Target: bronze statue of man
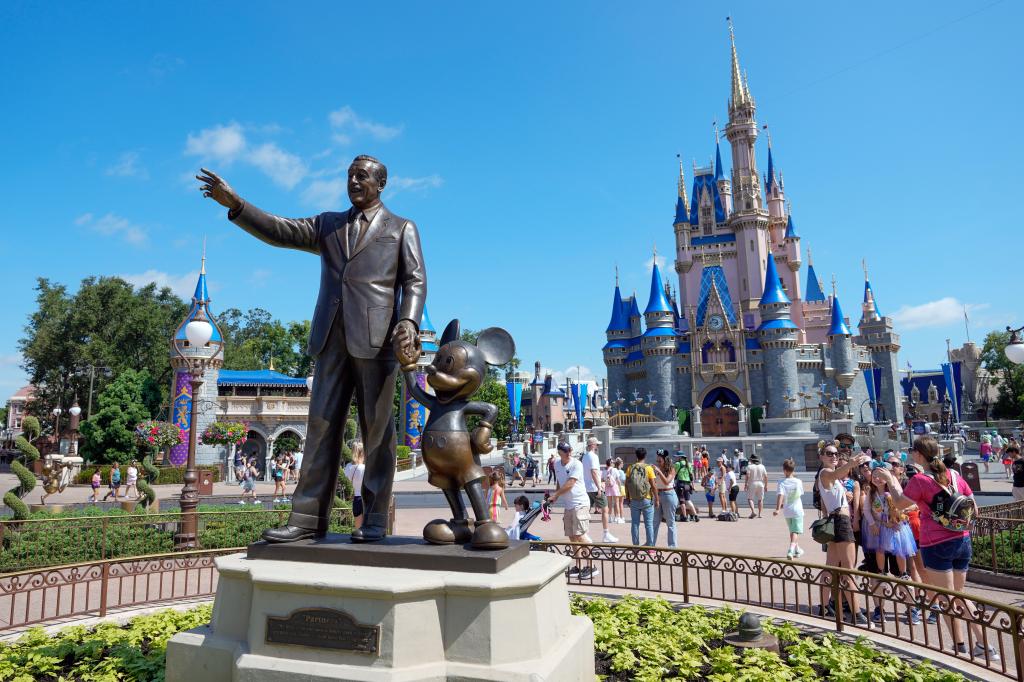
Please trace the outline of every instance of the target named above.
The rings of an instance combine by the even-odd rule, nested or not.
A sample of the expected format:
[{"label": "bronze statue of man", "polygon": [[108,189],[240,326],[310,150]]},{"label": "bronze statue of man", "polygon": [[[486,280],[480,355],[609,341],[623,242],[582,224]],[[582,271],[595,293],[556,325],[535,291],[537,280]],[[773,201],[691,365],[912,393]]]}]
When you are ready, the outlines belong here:
[{"label": "bronze statue of man", "polygon": [[367,457],[361,492],[365,515],[363,526],[352,533],[353,542],[378,541],[385,537],[396,460],[393,400],[397,368],[396,352],[408,355],[414,349],[426,294],[426,275],[416,224],[391,213],[379,200],[387,179],[387,168],[374,157],[357,155],[348,170],[347,190],[353,206],[344,212],[325,212],[310,218],[290,219],[269,214],[242,199],[222,178],[205,168],[198,176],[203,194],[229,209],[228,219],[270,245],[304,250],[321,256],[321,279],[318,299],[311,326],[308,350],[316,360],[301,475],[292,498],[292,510],[286,526],[266,530],[262,535],[268,542],[285,542],[325,536],[335,492],[349,402],[355,397]]}]

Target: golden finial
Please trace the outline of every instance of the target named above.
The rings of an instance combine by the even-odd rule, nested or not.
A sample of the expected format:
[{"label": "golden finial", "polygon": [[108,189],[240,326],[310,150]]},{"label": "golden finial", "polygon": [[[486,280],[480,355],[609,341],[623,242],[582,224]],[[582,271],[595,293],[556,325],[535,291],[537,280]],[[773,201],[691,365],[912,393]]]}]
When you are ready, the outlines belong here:
[{"label": "golden finial", "polygon": [[834,300],[838,294],[836,294],[837,288],[837,282],[836,277],[834,273],[832,273],[831,281],[832,287],[832,295]]},{"label": "golden finial", "polygon": [[862,266],[866,283],[869,279],[868,273],[868,269],[866,263],[866,259],[862,259]]},{"label": "golden finial", "polygon": [[807,253],[808,267],[813,266],[812,254],[811,253],[811,249],[808,245],[807,249]]},{"label": "golden finial", "polygon": [[273,361],[273,355],[271,354],[269,359],[268,370],[270,371],[274,371],[275,369]]},{"label": "golden finial", "polygon": [[717,124],[717,120],[713,120],[713,126],[715,137],[716,146],[720,143],[720,139],[719,130]]},{"label": "golden finial", "polygon": [[615,282],[617,288],[619,285],[619,270],[616,262],[615,267]]},{"label": "golden finial", "polygon": [[201,267],[200,275],[206,274],[205,270],[206,252],[206,236],[204,235],[202,252]]}]

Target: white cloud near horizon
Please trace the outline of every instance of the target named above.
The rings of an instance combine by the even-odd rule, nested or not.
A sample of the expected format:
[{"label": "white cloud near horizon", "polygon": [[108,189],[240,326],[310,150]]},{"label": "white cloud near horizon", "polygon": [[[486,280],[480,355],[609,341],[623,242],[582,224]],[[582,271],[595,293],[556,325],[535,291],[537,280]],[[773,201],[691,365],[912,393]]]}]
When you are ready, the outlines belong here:
[{"label": "white cloud near horizon", "polygon": [[594,383],[599,386],[600,380],[592,369],[584,365],[580,365],[577,372],[577,366],[573,365],[563,370],[554,370],[542,367],[541,372],[541,376],[542,380],[550,372],[554,381],[560,385],[564,385],[567,376],[575,383],[578,381]]},{"label": "white cloud near horizon", "polygon": [[946,297],[914,306],[903,305],[891,315],[898,329],[911,330],[932,327],[940,327],[963,322],[965,307],[969,317],[974,312],[988,309],[990,304],[966,304],[953,297]]},{"label": "white cloud near horizon", "polygon": [[652,256],[644,261],[644,265],[645,271],[649,273],[653,272],[654,263],[656,263],[659,269],[664,273],[666,262],[666,258],[660,254],[656,256],[652,254]]},{"label": "white cloud near horizon", "polygon": [[314,180],[304,191],[302,195],[303,201],[321,211],[334,210],[342,210],[342,198],[347,195],[346,180],[343,176],[326,180]]},{"label": "white cloud near horizon", "polygon": [[148,179],[149,175],[147,170],[139,164],[140,156],[138,152],[132,151],[128,151],[121,154],[115,163],[106,169],[105,173],[109,176],[126,177],[137,177],[141,179]]},{"label": "white cloud near horizon", "polygon": [[390,177],[384,191],[391,196],[404,191],[410,191],[422,193],[426,192],[427,190],[439,188],[443,185],[444,181],[437,173],[428,176],[418,177],[408,177],[398,176]]},{"label": "white cloud near horizon", "polygon": [[336,142],[343,145],[348,144],[359,134],[364,134],[378,141],[389,141],[400,135],[403,129],[403,125],[391,126],[370,120],[360,116],[349,106],[345,105],[339,109],[329,113],[328,118],[330,124],[334,131],[332,138]]},{"label": "white cloud near horizon", "polygon": [[[276,183],[289,190],[294,188],[309,172],[308,166],[300,157],[285,150],[272,141],[253,146],[247,138],[243,126],[235,121],[225,125],[219,125],[188,134],[184,152],[185,156],[197,156],[204,162],[214,162],[228,166],[237,161],[246,163],[258,169]],[[258,132],[279,131],[279,127],[272,125],[255,128]]]},{"label": "white cloud near horizon", "polygon": [[86,213],[77,217],[74,221],[75,225],[83,226],[104,236],[115,237],[122,239],[126,242],[135,246],[143,246],[148,240],[148,233],[146,228],[131,222],[126,218],[113,213],[108,213],[97,219],[92,213]]},{"label": "white cloud near horizon", "polygon": [[168,287],[173,293],[186,300],[190,300],[194,292],[199,275],[199,271],[193,271],[178,275],[171,274],[154,269],[150,269],[138,274],[122,274],[116,275],[138,288],[154,282],[158,288]]}]

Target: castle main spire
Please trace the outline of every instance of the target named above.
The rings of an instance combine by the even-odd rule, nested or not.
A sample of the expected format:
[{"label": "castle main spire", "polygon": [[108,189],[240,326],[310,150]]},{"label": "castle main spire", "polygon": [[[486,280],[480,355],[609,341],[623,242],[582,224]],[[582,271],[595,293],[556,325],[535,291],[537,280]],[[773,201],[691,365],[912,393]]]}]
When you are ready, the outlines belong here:
[{"label": "castle main spire", "polygon": [[746,83],[740,68],[738,56],[735,42],[734,29],[731,17],[727,17],[730,38],[731,48],[732,87],[731,94],[731,102],[732,106],[737,108],[743,105],[750,103],[750,98]]}]

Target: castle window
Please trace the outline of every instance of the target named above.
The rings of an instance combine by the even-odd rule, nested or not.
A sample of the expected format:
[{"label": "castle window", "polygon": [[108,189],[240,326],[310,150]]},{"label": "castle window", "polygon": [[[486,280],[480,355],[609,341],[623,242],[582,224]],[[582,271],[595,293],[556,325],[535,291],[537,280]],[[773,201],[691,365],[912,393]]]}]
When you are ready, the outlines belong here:
[{"label": "castle window", "polygon": [[754,241],[752,238],[750,241],[750,251],[753,252],[754,250]]}]

